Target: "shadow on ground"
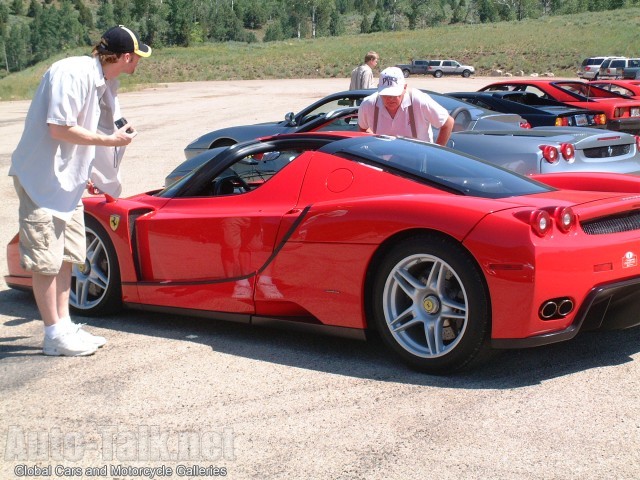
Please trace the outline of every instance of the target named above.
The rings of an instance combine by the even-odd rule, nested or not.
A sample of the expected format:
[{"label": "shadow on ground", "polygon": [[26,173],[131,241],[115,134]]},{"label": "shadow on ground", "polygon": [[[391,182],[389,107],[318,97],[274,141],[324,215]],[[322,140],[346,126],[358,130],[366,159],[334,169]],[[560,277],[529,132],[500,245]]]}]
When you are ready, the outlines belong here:
[{"label": "shadow on ground", "polygon": [[[533,385],[550,379],[591,369],[625,364],[633,360],[632,356],[640,352],[640,327],[621,331],[586,332],[567,342],[530,349],[500,351],[489,360],[472,370],[450,376],[432,376],[409,370],[387,351],[381,341],[374,338],[368,342],[300,333],[199,318],[133,311],[125,311],[115,316],[99,318],[75,317],[76,321],[102,328],[137,335],[151,336],[202,344],[217,352],[268,362],[335,374],[383,381],[439,387],[470,389],[509,389]],[[39,348],[31,338],[13,334],[11,328],[38,321],[38,313],[32,296],[28,293],[6,290],[0,292],[0,315],[14,318],[3,323],[3,336],[0,340],[0,361],[13,357],[41,357]]]}]

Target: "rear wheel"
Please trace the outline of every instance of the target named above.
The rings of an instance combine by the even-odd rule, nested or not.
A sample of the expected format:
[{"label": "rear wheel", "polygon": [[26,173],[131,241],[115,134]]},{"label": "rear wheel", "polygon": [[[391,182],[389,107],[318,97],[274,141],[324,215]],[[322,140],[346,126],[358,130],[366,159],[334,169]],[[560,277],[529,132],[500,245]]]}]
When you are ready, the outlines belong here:
[{"label": "rear wheel", "polygon": [[85,264],[81,265],[74,265],[72,269],[72,277],[70,297],[70,308],[76,313],[87,316],[94,316],[112,313],[119,310],[122,304],[121,282],[118,262],[115,250],[107,233],[97,220],[87,215],[85,219],[85,226],[87,247]]},{"label": "rear wheel", "polygon": [[469,365],[488,349],[490,318],[489,298],[483,277],[475,261],[465,249],[449,239],[437,236],[421,235],[403,240],[388,254],[376,268],[377,274],[373,288],[373,323],[385,343],[409,366],[430,373],[450,373]]},{"label": "rear wheel", "polygon": [[410,71],[407,69],[403,69],[402,71],[405,78],[408,78],[410,75]]},{"label": "rear wheel", "polygon": [[443,76],[443,72],[440,70],[436,70],[433,74],[434,77],[437,78],[441,78]]}]

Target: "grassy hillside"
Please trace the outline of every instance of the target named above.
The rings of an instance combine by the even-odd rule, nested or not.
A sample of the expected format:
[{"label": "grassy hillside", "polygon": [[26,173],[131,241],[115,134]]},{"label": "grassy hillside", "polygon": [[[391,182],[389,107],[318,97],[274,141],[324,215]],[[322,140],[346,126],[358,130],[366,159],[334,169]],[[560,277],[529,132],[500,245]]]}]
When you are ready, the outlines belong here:
[{"label": "grassy hillside", "polygon": [[[519,22],[505,22],[493,24],[444,26],[423,30],[373,34],[254,44],[210,44],[189,48],[167,48],[155,51],[151,57],[143,60],[141,67],[134,77],[123,78],[123,88],[136,88],[137,84],[207,80],[228,80],[247,79],[347,77],[353,66],[360,63],[367,50],[376,50],[381,56],[380,68],[415,59],[434,58],[452,58],[475,66],[479,75],[486,75],[494,69],[524,74],[553,72],[556,76],[574,76],[581,62],[585,57],[597,55],[620,55],[640,58],[640,8],[629,9],[544,18]],[[0,81],[0,100],[30,98],[42,73],[56,58],[22,72],[10,75]],[[69,51],[59,57],[88,53],[88,49]]]}]

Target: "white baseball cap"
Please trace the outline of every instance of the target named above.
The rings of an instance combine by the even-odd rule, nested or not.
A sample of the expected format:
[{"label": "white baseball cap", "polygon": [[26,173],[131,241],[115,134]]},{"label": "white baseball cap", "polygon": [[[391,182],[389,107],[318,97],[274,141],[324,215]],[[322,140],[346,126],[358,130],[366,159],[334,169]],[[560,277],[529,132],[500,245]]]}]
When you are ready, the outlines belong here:
[{"label": "white baseball cap", "polygon": [[406,84],[404,76],[401,70],[397,67],[388,67],[381,72],[379,80],[378,89],[379,95],[388,96],[399,96],[403,93]]}]

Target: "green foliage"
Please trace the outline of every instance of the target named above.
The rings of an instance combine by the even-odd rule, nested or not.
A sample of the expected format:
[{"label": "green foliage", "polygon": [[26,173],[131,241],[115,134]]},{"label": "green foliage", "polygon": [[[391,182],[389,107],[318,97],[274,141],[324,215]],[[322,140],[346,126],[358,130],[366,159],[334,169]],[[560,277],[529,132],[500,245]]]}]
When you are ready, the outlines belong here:
[{"label": "green foliage", "polygon": [[360,24],[360,33],[364,33],[363,34],[372,32],[371,31],[371,23],[370,23],[367,15],[363,15],[362,20]]},{"label": "green foliage", "polygon": [[[154,48],[154,56],[144,64],[155,66],[163,48],[197,46],[213,48],[211,43],[222,42],[221,49],[232,41],[234,53],[239,51],[237,43],[255,47],[242,52],[246,55],[264,58],[265,52],[278,57],[279,51],[271,48],[293,41],[312,52],[314,67],[308,75],[345,76],[365,51],[376,49],[387,59],[397,58],[397,63],[404,63],[412,58],[451,57],[474,64],[481,72],[496,68],[525,72],[542,69],[569,73],[582,55],[611,53],[637,57],[638,9],[628,8],[623,12],[609,9],[640,5],[640,0],[57,0],[0,0],[0,75],[11,74],[40,62],[51,62],[55,54],[91,45],[100,33],[117,24],[124,24],[136,30],[144,41]],[[265,78],[276,72],[299,72],[301,61],[307,58],[306,50],[290,61],[297,69],[291,69],[285,64],[276,69],[271,61],[262,67],[242,58],[233,61],[245,65],[243,69],[223,67],[231,78],[257,78]],[[207,77],[204,67],[184,68],[178,80],[190,79],[193,73]],[[599,20],[612,18],[610,31],[593,20],[586,10],[593,11]],[[340,50],[320,40],[342,35]],[[367,42],[378,42],[378,35],[390,35],[375,48]],[[31,17],[11,14],[21,6]],[[157,78],[166,74],[164,67]],[[317,45],[327,50],[315,51]],[[599,32],[589,36],[584,32]],[[565,55],[566,45],[572,45]],[[628,22],[623,28],[621,20]]]},{"label": "green foliage", "polygon": [[97,26],[100,30],[102,32],[115,25],[116,23],[113,4],[108,1],[104,1],[100,3],[97,12]]},{"label": "green foliage", "polygon": [[25,14],[24,8],[25,8],[23,0],[13,0],[11,4],[11,12],[13,15],[20,16]]},{"label": "green foliage", "polygon": [[343,18],[337,10],[332,10],[331,17],[329,27],[329,34],[332,36],[339,36],[345,34],[345,27]]}]

